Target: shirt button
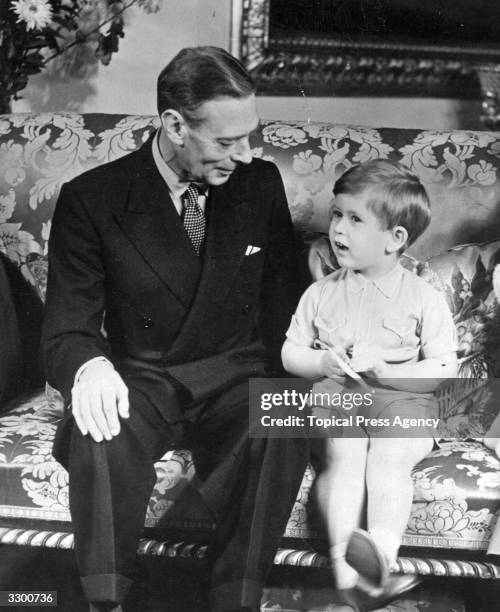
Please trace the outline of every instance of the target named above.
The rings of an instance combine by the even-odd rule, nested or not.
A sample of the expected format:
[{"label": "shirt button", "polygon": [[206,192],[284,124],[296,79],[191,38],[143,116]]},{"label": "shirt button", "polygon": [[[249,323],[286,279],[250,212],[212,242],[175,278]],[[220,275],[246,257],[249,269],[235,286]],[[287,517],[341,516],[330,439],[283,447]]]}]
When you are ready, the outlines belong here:
[{"label": "shirt button", "polygon": [[151,328],[152,327],[154,323],[152,319],[149,317],[145,316],[143,317],[142,318],[142,324],[145,329]]},{"label": "shirt button", "polygon": [[243,307],[243,311],[246,313],[248,313],[249,312],[251,308],[249,304],[245,304]]}]

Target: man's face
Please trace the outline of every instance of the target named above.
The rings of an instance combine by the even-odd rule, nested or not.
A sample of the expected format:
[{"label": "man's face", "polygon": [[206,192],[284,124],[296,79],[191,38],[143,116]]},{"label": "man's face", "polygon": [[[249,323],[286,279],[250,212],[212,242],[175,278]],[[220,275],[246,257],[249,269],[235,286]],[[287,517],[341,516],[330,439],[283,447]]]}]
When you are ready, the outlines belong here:
[{"label": "man's face", "polygon": [[255,95],[244,98],[221,97],[203,103],[196,111],[195,116],[197,123],[193,125],[185,124],[185,134],[183,145],[177,149],[177,159],[182,170],[189,179],[213,186],[221,185],[227,181],[232,173],[239,164],[250,164],[252,156],[249,144],[249,135],[258,127],[258,118],[256,110]]}]

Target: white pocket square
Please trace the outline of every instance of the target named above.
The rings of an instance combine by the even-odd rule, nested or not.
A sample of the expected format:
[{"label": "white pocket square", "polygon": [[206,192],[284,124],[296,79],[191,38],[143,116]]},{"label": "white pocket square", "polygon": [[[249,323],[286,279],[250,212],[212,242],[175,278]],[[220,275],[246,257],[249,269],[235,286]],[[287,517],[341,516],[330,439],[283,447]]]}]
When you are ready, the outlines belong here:
[{"label": "white pocket square", "polygon": [[260,251],[261,249],[261,248],[256,246],[248,245],[245,254],[245,256],[251,255],[256,253]]}]

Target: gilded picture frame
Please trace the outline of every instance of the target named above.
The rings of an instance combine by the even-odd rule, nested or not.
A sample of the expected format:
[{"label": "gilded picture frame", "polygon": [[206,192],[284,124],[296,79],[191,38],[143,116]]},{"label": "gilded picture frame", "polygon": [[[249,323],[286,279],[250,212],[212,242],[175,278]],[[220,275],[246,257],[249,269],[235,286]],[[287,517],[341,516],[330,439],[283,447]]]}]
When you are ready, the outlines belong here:
[{"label": "gilded picture frame", "polygon": [[[373,96],[412,96],[480,98],[478,66],[500,66],[500,34],[497,42],[492,35],[486,42],[481,36],[481,25],[489,23],[486,15],[478,16],[478,6],[475,0],[461,0],[455,3],[401,0],[385,0],[375,3],[364,0],[299,0],[287,3],[287,19],[295,13],[296,21],[302,21],[302,16],[308,16],[314,28],[299,31],[295,28],[288,30],[286,24],[274,23],[277,3],[283,5],[283,0],[234,0],[233,12],[239,25],[237,36],[233,37],[233,48],[257,81],[260,93],[264,95]],[[405,7],[415,15],[423,14],[430,24],[435,23],[432,41],[406,38],[402,29],[394,34],[387,30],[368,34],[362,32],[364,25],[369,22],[370,7],[384,5],[388,16],[391,12],[391,3],[398,11]],[[454,17],[457,26],[464,28],[466,42],[458,43],[445,31],[439,30],[444,6],[458,13]],[[341,4],[350,11],[347,22],[333,25],[333,31],[326,33],[321,14],[336,8]],[[363,28],[356,23],[356,12],[363,9]],[[344,25],[352,30],[342,31]],[[304,11],[299,15],[297,6]],[[428,11],[437,11],[434,15]]]}]

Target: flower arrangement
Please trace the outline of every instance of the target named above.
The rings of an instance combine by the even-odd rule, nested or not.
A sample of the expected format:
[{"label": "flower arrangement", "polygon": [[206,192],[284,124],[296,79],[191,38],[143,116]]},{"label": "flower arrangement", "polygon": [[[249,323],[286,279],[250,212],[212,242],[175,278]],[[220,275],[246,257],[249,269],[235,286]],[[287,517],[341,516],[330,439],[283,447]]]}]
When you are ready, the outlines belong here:
[{"label": "flower arrangement", "polygon": [[157,12],[163,0],[0,0],[0,112],[9,112],[11,99],[19,99],[19,92],[25,88],[31,75],[38,73],[55,58],[81,45],[92,45],[96,57],[104,64],[108,64],[113,53],[118,51],[119,41],[124,35],[124,13],[135,4],[149,13]]}]

